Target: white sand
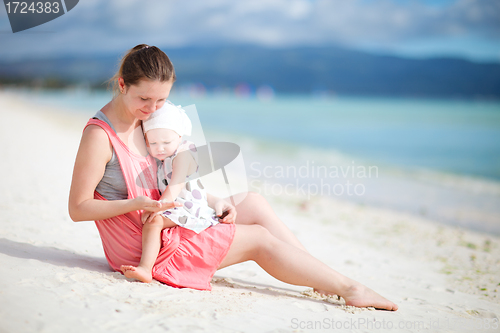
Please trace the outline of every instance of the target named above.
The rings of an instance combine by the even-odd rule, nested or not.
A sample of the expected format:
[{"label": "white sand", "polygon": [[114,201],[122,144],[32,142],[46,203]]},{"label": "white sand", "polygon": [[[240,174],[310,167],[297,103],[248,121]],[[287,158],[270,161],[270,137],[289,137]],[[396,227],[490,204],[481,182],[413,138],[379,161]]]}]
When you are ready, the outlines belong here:
[{"label": "white sand", "polygon": [[[367,285],[398,304],[400,308],[397,312],[378,311],[345,307],[340,300],[308,296],[307,287],[290,286],[273,279],[255,264],[250,262],[227,268],[216,273],[211,292],[172,288],[160,283],[144,284],[127,280],[119,273],[109,271],[97,231],[92,222],[72,223],[67,212],[67,200],[73,164],[83,126],[92,114],[74,115],[32,106],[13,93],[0,92],[1,181],[0,202],[0,258],[2,277],[0,281],[0,332],[177,332],[181,331],[234,332],[332,331],[331,325],[341,325],[355,332],[384,331],[383,327],[408,332],[499,331],[500,305],[500,238],[445,226],[405,214],[323,198],[307,202],[301,197],[268,197],[278,214],[313,254],[339,271]],[[484,330],[473,329],[481,324]]]}]

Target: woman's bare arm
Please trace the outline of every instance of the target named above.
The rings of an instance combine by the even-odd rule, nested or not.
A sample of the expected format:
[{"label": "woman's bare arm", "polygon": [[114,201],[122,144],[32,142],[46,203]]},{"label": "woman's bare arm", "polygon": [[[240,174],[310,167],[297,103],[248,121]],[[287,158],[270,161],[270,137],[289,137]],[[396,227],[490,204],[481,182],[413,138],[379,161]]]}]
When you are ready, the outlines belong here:
[{"label": "woman's bare arm", "polygon": [[215,210],[216,216],[221,216],[225,212],[227,212],[227,215],[218,221],[225,223],[234,223],[237,215],[236,208],[227,201],[211,194],[207,193],[207,200],[209,207]]},{"label": "woman's bare arm", "polygon": [[82,221],[101,220],[124,214],[136,210],[158,210],[172,208],[165,205],[162,206],[159,202],[146,197],[138,197],[134,199],[118,200],[107,201],[94,199],[94,191],[103,176],[106,165],[112,157],[112,147],[108,137],[104,130],[99,127],[94,125],[89,125],[85,130],[82,136],[79,149],[76,157],[71,187],[69,197],[69,212],[70,216],[73,221]]}]

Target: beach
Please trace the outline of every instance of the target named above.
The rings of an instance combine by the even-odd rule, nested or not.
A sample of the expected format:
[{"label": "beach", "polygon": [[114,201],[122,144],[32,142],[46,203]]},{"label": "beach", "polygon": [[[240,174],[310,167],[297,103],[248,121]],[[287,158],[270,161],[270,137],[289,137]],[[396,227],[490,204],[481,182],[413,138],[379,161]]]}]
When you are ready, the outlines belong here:
[{"label": "beach", "polygon": [[434,221],[427,217],[328,196],[309,197],[302,194],[265,194],[275,211],[313,255],[340,272],[366,285],[397,304],[400,310],[393,312],[348,307],[335,297],[323,297],[302,286],[293,286],[277,281],[251,261],[217,271],[212,282],[212,292],[173,288],[157,282],[144,284],[126,279],[121,273],[111,271],[106,262],[98,232],[93,222],[72,222],[68,215],[67,204],[73,165],[82,131],[92,113],[76,112],[33,104],[23,95],[0,91],[1,131],[1,174],[0,263],[3,269],[0,284],[0,332],[165,332],[305,332],[340,331],[365,332],[371,331],[416,332],[500,332],[500,237]]}]

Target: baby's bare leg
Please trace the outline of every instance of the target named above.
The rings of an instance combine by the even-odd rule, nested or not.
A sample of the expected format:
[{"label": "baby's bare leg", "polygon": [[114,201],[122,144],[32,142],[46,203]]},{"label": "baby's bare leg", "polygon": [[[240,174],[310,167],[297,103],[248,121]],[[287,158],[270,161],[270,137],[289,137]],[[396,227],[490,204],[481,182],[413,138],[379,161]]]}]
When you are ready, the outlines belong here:
[{"label": "baby's bare leg", "polygon": [[133,278],[148,283],[152,281],[152,269],[157,258],[161,245],[161,232],[163,229],[175,226],[176,224],[170,220],[160,215],[156,215],[152,221],[143,225],[142,234],[142,254],[139,266],[122,265],[121,269],[125,276],[129,278]]}]

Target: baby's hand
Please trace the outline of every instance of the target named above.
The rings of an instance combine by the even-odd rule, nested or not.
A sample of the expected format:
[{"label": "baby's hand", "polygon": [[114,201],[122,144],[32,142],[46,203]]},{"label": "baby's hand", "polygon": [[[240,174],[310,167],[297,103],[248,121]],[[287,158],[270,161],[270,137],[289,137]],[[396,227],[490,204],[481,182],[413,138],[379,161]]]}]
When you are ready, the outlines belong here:
[{"label": "baby's hand", "polygon": [[159,212],[152,212],[146,211],[142,213],[141,220],[142,224],[149,223],[154,217],[155,216],[159,214]]},{"label": "baby's hand", "polygon": [[178,207],[182,207],[183,205],[182,203],[175,201],[173,202],[167,201],[167,199],[157,201],[161,204],[161,207],[162,211],[163,211],[174,208]]}]

